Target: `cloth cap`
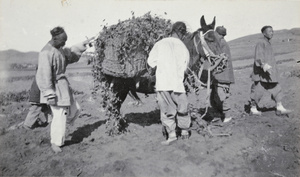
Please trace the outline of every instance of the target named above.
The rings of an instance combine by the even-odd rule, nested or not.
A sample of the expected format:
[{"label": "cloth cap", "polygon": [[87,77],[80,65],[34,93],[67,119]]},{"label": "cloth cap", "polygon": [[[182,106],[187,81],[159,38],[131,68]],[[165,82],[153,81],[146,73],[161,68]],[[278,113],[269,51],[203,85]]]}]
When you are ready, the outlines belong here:
[{"label": "cloth cap", "polygon": [[53,37],[57,36],[65,32],[63,28],[58,26],[59,27],[56,27],[50,31],[50,32],[52,36]]},{"label": "cloth cap", "polygon": [[186,27],[185,23],[184,23],[180,21],[176,22],[175,22],[172,27],[172,32],[175,31],[176,32],[180,32],[181,34],[185,34],[186,32]]},{"label": "cloth cap", "polygon": [[224,36],[226,36],[227,32],[225,27],[221,26],[219,26],[216,28],[216,32],[221,35]]},{"label": "cloth cap", "polygon": [[261,31],[262,33],[268,28],[272,28],[272,26],[267,25],[263,27],[262,27]]}]

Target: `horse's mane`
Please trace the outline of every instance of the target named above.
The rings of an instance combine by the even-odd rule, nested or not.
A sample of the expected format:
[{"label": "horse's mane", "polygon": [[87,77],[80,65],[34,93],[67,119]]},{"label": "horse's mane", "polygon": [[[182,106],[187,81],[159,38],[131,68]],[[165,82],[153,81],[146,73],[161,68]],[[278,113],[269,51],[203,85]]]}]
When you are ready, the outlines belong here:
[{"label": "horse's mane", "polygon": [[195,31],[191,33],[189,33],[187,37],[185,38],[191,40],[203,29],[200,28]]}]

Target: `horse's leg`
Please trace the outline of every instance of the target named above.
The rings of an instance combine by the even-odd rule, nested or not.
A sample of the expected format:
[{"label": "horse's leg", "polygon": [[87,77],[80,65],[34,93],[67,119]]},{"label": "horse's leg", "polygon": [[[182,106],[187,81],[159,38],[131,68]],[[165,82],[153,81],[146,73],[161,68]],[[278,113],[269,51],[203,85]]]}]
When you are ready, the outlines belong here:
[{"label": "horse's leg", "polygon": [[135,101],[128,104],[130,104],[138,106],[142,105],[142,102],[137,94],[137,92],[133,90],[130,90],[129,92],[129,96]]},{"label": "horse's leg", "polygon": [[120,89],[120,86],[116,91],[117,94],[116,95],[118,99],[117,106],[120,111],[120,109],[121,107],[123,102],[124,102],[126,98],[129,91],[129,89],[130,88],[126,87],[126,84],[122,84]]}]

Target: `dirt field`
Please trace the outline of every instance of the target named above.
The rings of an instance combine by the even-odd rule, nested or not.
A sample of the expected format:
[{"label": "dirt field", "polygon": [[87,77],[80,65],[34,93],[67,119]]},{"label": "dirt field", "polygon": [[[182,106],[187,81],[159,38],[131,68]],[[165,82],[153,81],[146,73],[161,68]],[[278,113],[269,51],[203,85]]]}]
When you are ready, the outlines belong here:
[{"label": "dirt field", "polygon": [[[49,126],[28,130],[22,128],[10,129],[24,120],[30,105],[26,100],[17,102],[9,101],[7,105],[1,103],[0,118],[0,176],[139,176],[160,176],[235,177],[247,176],[272,177],[295,177],[300,176],[300,132],[299,89],[300,65],[295,63],[299,59],[299,52],[277,56],[277,59],[283,61],[279,66],[281,74],[281,82],[285,96],[283,102],[286,107],[295,111],[288,116],[277,116],[274,110],[270,109],[275,103],[270,100],[270,95],[266,94],[260,105],[264,110],[262,117],[249,116],[244,107],[248,100],[251,82],[249,76],[252,69],[236,61],[233,66],[240,68],[235,73],[236,82],[232,87],[232,95],[231,100],[234,116],[234,120],[228,123],[216,122],[208,126],[214,135],[224,135],[210,137],[193,130],[189,140],[180,140],[169,146],[163,146],[159,143],[164,140],[161,130],[158,107],[153,94],[148,97],[141,95],[144,105],[138,107],[127,104],[132,100],[128,97],[122,107],[122,113],[126,116],[128,123],[128,132],[119,136],[110,137],[105,134],[105,115],[100,109],[99,101],[91,98],[92,79],[90,75],[80,75],[81,71],[71,70],[70,79],[72,87],[77,91],[76,97],[82,107],[82,113],[72,126],[68,126],[66,142],[62,153],[56,155],[51,151]],[[27,76],[27,80],[11,80],[5,84],[8,89],[1,89],[3,94],[12,91],[18,92],[29,89],[31,78]],[[206,90],[202,90],[198,97],[190,94],[189,99],[194,108],[204,108],[203,99]],[[210,108],[209,114],[218,117]]]}]

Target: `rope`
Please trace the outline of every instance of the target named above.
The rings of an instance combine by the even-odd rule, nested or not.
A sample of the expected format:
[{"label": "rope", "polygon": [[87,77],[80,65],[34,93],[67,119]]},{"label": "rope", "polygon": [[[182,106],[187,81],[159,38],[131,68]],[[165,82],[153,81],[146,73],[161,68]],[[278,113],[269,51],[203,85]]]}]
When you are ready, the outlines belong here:
[{"label": "rope", "polygon": [[[199,118],[201,119],[207,114],[209,102],[210,100],[210,84],[211,80],[210,75],[211,75],[210,70],[210,66],[208,69],[208,76],[207,85],[206,100],[206,105],[204,114]],[[211,57],[208,57],[209,63],[211,63],[210,58]]]},{"label": "rope", "polygon": [[206,84],[202,82],[192,70],[188,67],[186,68],[191,72],[193,76],[196,80],[197,81],[202,85],[206,86]]},{"label": "rope", "polygon": [[[198,48],[199,43],[201,42],[203,50],[204,50],[205,55],[208,59],[209,64],[211,65],[211,57],[216,57],[214,53],[211,51],[206,42],[204,38],[204,35],[213,30],[208,30],[206,33],[202,34],[201,30],[199,33],[199,37],[200,39],[198,43],[197,44],[195,36],[194,38],[194,44],[197,54],[200,54]],[[208,77],[206,87],[207,85],[206,98],[206,105],[204,114],[199,118],[201,119],[206,115],[208,111],[208,107],[210,99],[210,93],[211,75],[211,69],[209,66],[208,71]],[[196,79],[197,81],[204,85],[201,81],[200,79],[203,71],[203,65],[201,65],[200,68],[200,70],[198,74],[198,78],[195,74],[188,66],[188,68]]]},{"label": "rope", "polygon": [[194,45],[197,53],[199,55],[200,54],[198,50],[198,46],[201,41],[200,39],[198,43],[196,42],[196,38],[194,36],[194,40],[192,41],[194,41]]}]

